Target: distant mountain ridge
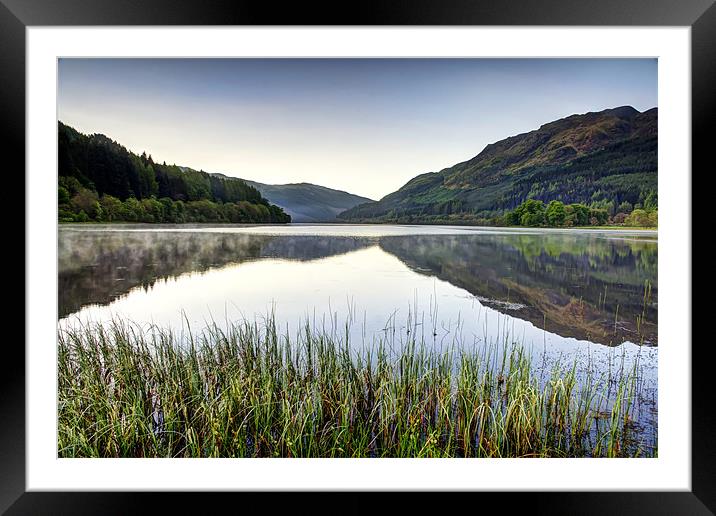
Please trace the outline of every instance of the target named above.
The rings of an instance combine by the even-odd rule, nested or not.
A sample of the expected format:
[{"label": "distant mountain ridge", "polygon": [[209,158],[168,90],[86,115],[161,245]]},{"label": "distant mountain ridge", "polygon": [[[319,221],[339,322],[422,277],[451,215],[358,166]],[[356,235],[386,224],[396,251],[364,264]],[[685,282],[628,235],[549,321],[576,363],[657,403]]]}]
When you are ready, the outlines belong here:
[{"label": "distant mountain ridge", "polygon": [[601,111],[573,115],[542,125],[536,130],[510,137],[488,145],[475,157],[439,171],[418,175],[398,190],[373,203],[362,204],[340,214],[338,218],[351,221],[397,221],[416,222],[461,214],[467,217],[491,217],[512,209],[528,198],[603,205],[642,202],[649,192],[657,190],[657,107],[641,113],[629,105]]},{"label": "distant mountain ridge", "polygon": [[[244,179],[245,183],[256,189],[270,202],[280,207],[291,216],[292,222],[338,222],[337,215],[360,204],[374,201],[368,198],[352,194],[344,191],[304,182],[279,185],[272,185]],[[214,175],[226,177],[221,174]]]}]

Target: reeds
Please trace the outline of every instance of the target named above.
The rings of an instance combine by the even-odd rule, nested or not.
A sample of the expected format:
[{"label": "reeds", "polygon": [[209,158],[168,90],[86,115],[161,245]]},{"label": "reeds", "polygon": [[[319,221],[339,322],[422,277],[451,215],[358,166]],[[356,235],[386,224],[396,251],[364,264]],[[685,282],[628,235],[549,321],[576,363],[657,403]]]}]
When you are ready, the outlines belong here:
[{"label": "reeds", "polygon": [[530,457],[655,456],[656,448],[637,433],[633,412],[638,386],[638,367],[613,377],[577,371],[577,364],[553,364],[547,374],[536,375],[531,354],[518,344],[434,347],[411,335],[399,345],[383,340],[354,348],[345,338],[313,329],[309,324],[294,338],[278,334],[273,317],[262,323],[236,323],[223,330],[214,325],[199,335],[178,336],[169,331],[118,321],[102,325],[82,325],[59,331],[58,368],[58,448],[60,457]]}]

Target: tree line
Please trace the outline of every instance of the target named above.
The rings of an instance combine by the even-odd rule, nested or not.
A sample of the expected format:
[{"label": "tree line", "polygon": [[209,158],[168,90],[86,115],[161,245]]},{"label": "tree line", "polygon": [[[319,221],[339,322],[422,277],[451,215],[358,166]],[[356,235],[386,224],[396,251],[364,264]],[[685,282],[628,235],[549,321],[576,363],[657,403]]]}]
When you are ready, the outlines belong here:
[{"label": "tree line", "polygon": [[[354,218],[352,221],[407,224],[439,224],[495,226],[560,227],[603,226],[658,227],[657,191],[651,190],[642,196],[643,201],[635,204],[625,201],[617,204],[612,200],[593,201],[589,205],[582,203],[565,203],[559,200],[553,200],[547,203],[539,199],[529,199],[519,204],[516,208],[497,215],[486,216],[456,209],[449,209],[439,212],[415,214],[394,209],[379,217]],[[450,207],[459,206],[459,201],[444,203]]]},{"label": "tree line", "polygon": [[656,227],[658,223],[658,212],[655,192],[650,192],[644,204],[637,204],[635,208],[629,203],[622,203],[619,207],[620,211],[612,214],[608,209],[594,205],[590,206],[580,203],[566,204],[557,200],[553,200],[546,204],[542,200],[532,199],[526,200],[513,210],[507,212],[496,221],[497,225],[539,227],[543,226],[557,227],[617,225],[644,227]]},{"label": "tree line", "polygon": [[254,188],[237,178],[214,175],[180,166],[155,163],[150,155],[132,153],[118,143],[100,134],[85,135],[60,122],[58,126],[58,217],[61,222],[112,222],[116,221],[156,223],[160,222],[179,223],[187,222],[286,223],[292,219],[280,207],[272,205]]}]

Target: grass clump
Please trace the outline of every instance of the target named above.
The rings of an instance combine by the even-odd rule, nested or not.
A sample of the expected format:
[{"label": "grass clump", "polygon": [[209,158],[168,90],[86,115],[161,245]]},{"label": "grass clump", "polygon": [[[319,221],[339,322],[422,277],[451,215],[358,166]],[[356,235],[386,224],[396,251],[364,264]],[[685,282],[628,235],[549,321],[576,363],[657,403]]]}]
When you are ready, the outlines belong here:
[{"label": "grass clump", "polygon": [[263,324],[243,322],[221,330],[215,325],[196,336],[178,336],[165,329],[144,330],[128,322],[80,326],[59,330],[58,367],[58,448],[60,457],[605,457],[656,455],[655,448],[639,441],[632,415],[637,370],[607,382],[591,376],[579,382],[576,364],[565,368],[556,363],[546,375],[536,375],[530,354],[520,345],[466,349],[462,346],[432,347],[412,337],[397,347],[380,340],[371,346],[352,347],[343,339],[306,327],[295,339],[279,335],[272,319]]}]

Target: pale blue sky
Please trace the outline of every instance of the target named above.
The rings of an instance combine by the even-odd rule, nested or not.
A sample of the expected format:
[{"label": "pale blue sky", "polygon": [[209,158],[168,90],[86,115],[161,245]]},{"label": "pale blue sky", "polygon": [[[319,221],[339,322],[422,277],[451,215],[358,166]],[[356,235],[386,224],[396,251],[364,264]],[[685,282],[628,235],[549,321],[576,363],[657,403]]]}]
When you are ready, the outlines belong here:
[{"label": "pale blue sky", "polygon": [[85,133],[104,133],[136,153],[148,152],[154,159],[271,184],[310,182],[378,199],[395,190],[420,173],[439,170],[475,156],[489,143],[534,129],[557,118],[629,104],[641,111],[657,106],[657,59],[61,59],[59,63],[58,119]]}]

